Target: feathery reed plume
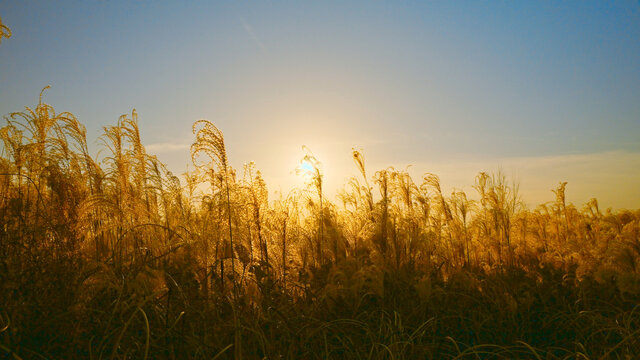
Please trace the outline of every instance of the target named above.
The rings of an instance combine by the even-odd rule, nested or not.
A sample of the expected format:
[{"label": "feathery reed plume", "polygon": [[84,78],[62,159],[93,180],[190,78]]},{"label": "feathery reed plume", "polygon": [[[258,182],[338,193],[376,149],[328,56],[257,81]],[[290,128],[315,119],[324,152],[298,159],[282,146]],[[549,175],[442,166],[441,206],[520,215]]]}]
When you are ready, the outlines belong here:
[{"label": "feathery reed plume", "polygon": [[[252,210],[251,215],[252,221],[255,227],[263,264],[269,267],[268,245],[266,240],[263,235],[263,231],[262,226],[264,214],[264,210],[267,206],[268,200],[268,194],[264,180],[262,178],[260,171],[255,171],[255,163],[251,162],[245,165],[245,176],[249,178],[245,180],[245,188],[248,192],[248,202]],[[249,248],[251,248],[251,244],[249,244]]]},{"label": "feathery reed plume", "polygon": [[322,165],[307,146],[303,145],[302,149],[305,154],[300,164],[296,169],[296,173],[306,176],[307,178],[316,189],[319,199],[319,224],[320,236],[317,244],[318,264],[323,266],[324,262],[323,252],[324,234],[324,217],[323,194],[323,177],[321,170]]},{"label": "feathery reed plume", "polygon": [[6,38],[10,38],[12,34],[10,28],[7,26],[2,22],[2,18],[0,16],[0,43],[2,42],[2,38],[4,37]]},{"label": "feathery reed plume", "polygon": [[369,211],[373,211],[373,202],[372,189],[369,184],[366,172],[365,165],[365,158],[362,152],[352,148],[352,156],[355,163],[357,167],[360,172],[365,183],[365,188],[364,188],[367,204],[369,208]]},{"label": "feathery reed plume", "polygon": [[[235,271],[233,235],[231,205],[229,178],[230,178],[227,155],[225,146],[223,133],[212,123],[207,120],[198,120],[192,125],[193,132],[196,137],[196,141],[191,145],[191,156],[195,166],[200,167],[207,166],[211,171],[216,167],[221,171],[225,186],[226,195],[229,239],[229,246],[231,253],[231,273],[234,289],[236,288]],[[197,165],[197,158],[200,153],[204,153],[210,160],[209,164],[201,165]]]}]

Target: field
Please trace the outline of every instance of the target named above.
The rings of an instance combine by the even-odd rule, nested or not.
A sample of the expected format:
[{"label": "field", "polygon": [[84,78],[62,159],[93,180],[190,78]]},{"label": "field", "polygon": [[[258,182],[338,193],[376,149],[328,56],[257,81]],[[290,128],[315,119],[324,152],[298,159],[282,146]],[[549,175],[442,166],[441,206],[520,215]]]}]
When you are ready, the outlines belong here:
[{"label": "field", "polygon": [[[443,191],[438,174],[426,173],[418,179],[398,168],[368,169],[363,150],[352,149],[353,165],[359,175],[349,180],[335,198],[327,198],[321,161],[307,148],[296,172],[307,184],[288,193],[270,192],[257,165],[252,162],[240,169],[232,168],[223,133],[212,121],[198,120],[193,125],[192,170],[177,176],[143,146],[136,109],[102,129],[97,156],[91,156],[85,126],[70,112],[58,112],[45,101],[46,87],[35,105],[4,116],[0,134],[0,359],[15,359],[573,359],[637,359],[640,355],[640,210],[602,209],[595,198],[580,208],[567,201],[564,190],[571,185],[561,181],[549,194],[556,199],[533,208],[523,206],[518,184],[500,172],[478,172],[472,193]],[[243,17],[240,25],[265,56],[267,47]],[[0,40],[11,37],[11,30],[0,21]]]},{"label": "field", "polygon": [[478,173],[475,186],[477,201],[461,191],[443,195],[437,175],[427,174],[416,183],[405,171],[390,168],[370,172],[360,151],[353,150],[354,164],[362,175],[349,181],[334,203],[323,197],[323,180],[318,161],[308,152],[297,172],[308,179],[308,187],[271,199],[255,164],[248,164],[240,171],[230,167],[222,132],[208,121],[195,122],[192,152],[195,171],[185,174],[186,186],[141,145],[136,110],[104,129],[100,162],[89,155],[84,126],[69,112],[58,113],[41,98],[37,106],[7,116],[0,132],[4,147],[0,161],[0,350],[4,357],[16,359],[68,358],[115,359],[324,359],[517,359],[633,359],[640,350],[640,211],[602,211],[595,199],[581,210],[565,202],[565,182],[554,189],[556,200],[529,210],[520,204],[518,187],[501,174]]}]

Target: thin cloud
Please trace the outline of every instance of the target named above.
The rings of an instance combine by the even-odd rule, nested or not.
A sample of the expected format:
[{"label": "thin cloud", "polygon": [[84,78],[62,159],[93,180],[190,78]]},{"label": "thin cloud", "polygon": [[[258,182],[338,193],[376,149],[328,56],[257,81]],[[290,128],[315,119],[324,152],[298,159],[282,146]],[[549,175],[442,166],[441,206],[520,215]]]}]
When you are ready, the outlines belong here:
[{"label": "thin cloud", "polygon": [[440,176],[444,188],[450,189],[455,188],[467,190],[474,194],[472,187],[475,177],[479,171],[495,172],[501,168],[509,177],[514,176],[516,181],[520,183],[520,191],[525,202],[532,206],[556,199],[551,191],[562,181],[568,181],[567,200],[582,205],[595,196],[606,207],[611,206],[615,208],[635,208],[640,201],[640,189],[637,185],[640,181],[640,152],[618,151],[606,151],[597,153],[523,157],[479,158],[475,160],[439,161],[415,163],[410,170],[415,179],[419,179],[423,172],[432,172]]},{"label": "thin cloud", "polygon": [[240,18],[240,21],[244,29],[251,38],[260,48],[262,52],[266,52],[266,49],[264,44],[259,38],[256,34],[252,27],[248,24],[244,18]]},{"label": "thin cloud", "polygon": [[183,143],[174,143],[166,142],[164,143],[157,143],[146,145],[145,144],[145,148],[147,152],[156,154],[161,153],[167,153],[171,152],[187,150],[190,148],[191,144]]}]

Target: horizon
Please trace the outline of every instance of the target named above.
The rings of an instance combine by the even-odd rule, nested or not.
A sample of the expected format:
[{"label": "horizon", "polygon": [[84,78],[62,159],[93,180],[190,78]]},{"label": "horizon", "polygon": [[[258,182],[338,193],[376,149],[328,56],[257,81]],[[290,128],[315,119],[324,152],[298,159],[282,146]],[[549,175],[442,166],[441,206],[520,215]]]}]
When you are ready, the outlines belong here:
[{"label": "horizon", "polygon": [[439,175],[446,194],[457,188],[471,193],[476,173],[503,171],[520,182],[521,196],[529,208],[554,199],[553,188],[567,180],[567,200],[579,207],[596,197],[603,208],[636,208],[640,202],[640,109],[640,17],[638,2],[606,3],[521,4],[431,3],[426,4],[310,3],[287,6],[267,3],[245,4],[97,3],[64,2],[56,4],[34,1],[0,3],[0,13],[14,35],[0,46],[0,80],[13,86],[0,88],[0,113],[4,115],[36,104],[39,90],[51,84],[43,99],[58,111],[72,111],[86,127],[93,155],[102,127],[116,123],[118,116],[137,108],[144,145],[176,174],[182,174],[190,163],[191,124],[198,119],[209,119],[224,132],[231,165],[240,172],[243,164],[254,160],[272,192],[302,185],[293,172],[303,155],[301,147],[307,145],[324,165],[326,190],[331,199],[356,171],[351,158],[351,148],[363,150],[370,175],[389,166],[409,170],[417,183],[424,172]]}]

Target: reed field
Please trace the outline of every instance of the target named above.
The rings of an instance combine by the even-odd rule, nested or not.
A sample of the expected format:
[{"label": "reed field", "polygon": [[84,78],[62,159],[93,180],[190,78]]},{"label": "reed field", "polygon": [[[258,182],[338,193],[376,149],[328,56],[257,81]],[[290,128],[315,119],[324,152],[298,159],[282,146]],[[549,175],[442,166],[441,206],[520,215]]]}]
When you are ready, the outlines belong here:
[{"label": "reed field", "polygon": [[259,170],[251,162],[239,171],[230,167],[222,132],[210,121],[195,122],[192,152],[195,170],[185,174],[185,185],[141,144],[136,112],[121,117],[115,125],[105,127],[100,142],[103,150],[100,161],[89,155],[84,126],[70,112],[56,112],[41,96],[37,106],[7,115],[2,129],[0,267],[0,348],[4,356],[15,359],[48,358],[134,359],[141,358],[355,359],[526,358],[532,359],[605,358],[633,359],[640,350],[640,210],[603,211],[595,198],[581,209],[565,202],[565,182],[554,189],[556,200],[529,210],[521,205],[517,187],[503,175],[479,173],[474,187],[480,200],[471,200],[466,192],[442,193],[438,176],[428,173],[416,182],[405,171],[389,168],[375,171],[367,169],[364,154],[354,149],[352,157],[362,176],[351,179],[334,203],[323,197],[323,179],[317,159],[308,151],[298,171],[308,179],[308,187],[270,199]]},{"label": "reed field", "polygon": [[[50,91],[45,88],[30,106],[5,115],[0,132],[0,359],[31,359],[637,359],[640,355],[640,210],[604,210],[594,198],[580,209],[565,200],[566,181],[548,192],[555,200],[530,208],[523,205],[518,186],[501,172],[478,172],[472,193],[443,191],[438,175],[427,173],[417,179],[399,168],[368,169],[364,152],[355,148],[351,155],[357,173],[333,199],[326,196],[321,161],[307,148],[296,172],[306,179],[307,186],[277,195],[267,189],[258,164],[248,163],[242,169],[232,168],[223,133],[213,121],[194,121],[189,173],[174,174],[142,144],[136,109],[104,128],[98,141],[99,155],[91,156],[84,125],[70,112],[57,110],[45,100]],[[12,34],[0,21],[0,40]]]}]

